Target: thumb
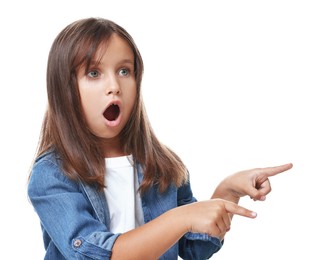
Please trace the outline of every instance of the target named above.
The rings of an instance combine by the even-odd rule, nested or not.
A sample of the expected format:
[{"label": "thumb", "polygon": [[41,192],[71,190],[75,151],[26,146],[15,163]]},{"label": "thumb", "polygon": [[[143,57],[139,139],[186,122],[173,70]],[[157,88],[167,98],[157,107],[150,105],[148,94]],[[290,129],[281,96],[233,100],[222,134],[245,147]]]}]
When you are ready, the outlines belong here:
[{"label": "thumb", "polygon": [[257,213],[255,212],[238,205],[238,204],[232,202],[226,201],[224,202],[226,211],[232,214],[234,214],[250,218],[255,218],[257,215]]},{"label": "thumb", "polygon": [[261,190],[260,190],[255,187],[248,187],[247,194],[251,199],[256,200],[265,200],[266,198],[266,194],[263,194],[263,189],[262,189],[264,185],[263,183],[260,187]]}]

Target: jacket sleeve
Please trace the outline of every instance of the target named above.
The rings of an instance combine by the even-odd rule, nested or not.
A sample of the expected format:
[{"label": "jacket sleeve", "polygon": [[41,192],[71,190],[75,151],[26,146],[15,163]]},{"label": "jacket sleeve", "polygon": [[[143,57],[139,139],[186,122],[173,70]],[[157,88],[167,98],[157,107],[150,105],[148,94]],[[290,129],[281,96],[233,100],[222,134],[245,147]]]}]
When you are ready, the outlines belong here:
[{"label": "jacket sleeve", "polygon": [[47,159],[42,159],[34,164],[28,187],[28,195],[33,206],[39,217],[42,227],[45,247],[47,251],[46,259],[53,259],[47,255],[54,253],[49,251],[52,247],[54,251],[58,251],[67,259],[110,259],[112,248],[115,241],[120,234],[114,234],[108,231],[107,226],[99,220],[87,197],[83,192],[79,183],[69,179],[61,172],[61,168],[55,161]]},{"label": "jacket sleeve", "polygon": [[[209,236],[208,234],[194,233],[188,232],[180,239],[179,244],[179,256],[184,259],[189,260],[200,260],[209,259],[212,255],[220,250],[223,244],[218,238]],[[183,185],[178,189],[177,200],[179,206],[195,202],[198,200],[193,196],[189,180],[188,182]]]}]

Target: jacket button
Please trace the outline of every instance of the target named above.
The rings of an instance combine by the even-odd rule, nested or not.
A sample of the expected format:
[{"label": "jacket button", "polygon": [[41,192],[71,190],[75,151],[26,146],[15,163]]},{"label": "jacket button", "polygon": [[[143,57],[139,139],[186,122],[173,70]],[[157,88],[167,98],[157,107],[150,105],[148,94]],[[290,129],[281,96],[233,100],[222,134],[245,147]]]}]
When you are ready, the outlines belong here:
[{"label": "jacket button", "polygon": [[80,247],[82,243],[83,242],[79,239],[76,239],[73,243],[74,247]]}]

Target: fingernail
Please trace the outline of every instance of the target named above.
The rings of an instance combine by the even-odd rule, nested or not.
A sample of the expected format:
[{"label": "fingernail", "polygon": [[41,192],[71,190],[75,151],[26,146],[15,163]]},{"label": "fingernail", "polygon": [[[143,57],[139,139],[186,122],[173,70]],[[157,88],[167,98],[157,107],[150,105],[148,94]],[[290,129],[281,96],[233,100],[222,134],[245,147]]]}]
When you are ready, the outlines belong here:
[{"label": "fingernail", "polygon": [[251,216],[254,217],[258,216],[257,215],[257,213],[255,212],[251,212]]},{"label": "fingernail", "polygon": [[266,196],[261,196],[260,200],[263,201],[267,200],[266,199]]}]

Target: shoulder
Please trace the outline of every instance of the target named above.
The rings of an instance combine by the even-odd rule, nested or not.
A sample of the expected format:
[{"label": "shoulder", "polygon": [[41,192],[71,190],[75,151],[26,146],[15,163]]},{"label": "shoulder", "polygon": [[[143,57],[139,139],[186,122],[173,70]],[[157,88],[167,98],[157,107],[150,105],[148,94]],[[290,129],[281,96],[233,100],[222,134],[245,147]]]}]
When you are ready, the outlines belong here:
[{"label": "shoulder", "polygon": [[32,168],[28,186],[28,192],[29,196],[36,196],[45,195],[56,190],[59,191],[62,189],[69,190],[74,190],[79,189],[79,185],[77,182],[70,179],[66,176],[62,168],[62,162],[58,154],[54,151],[50,150],[38,157],[35,161]]},{"label": "shoulder", "polygon": [[48,166],[61,167],[61,161],[60,157],[57,152],[53,149],[51,149],[38,156],[36,159],[33,165],[32,170],[33,170],[39,167],[46,167]]},{"label": "shoulder", "polygon": [[39,176],[46,178],[50,177],[52,175],[55,177],[63,175],[62,170],[62,163],[60,158],[58,154],[53,150],[49,150],[43,154],[38,157],[35,161],[32,168],[31,175],[30,179],[36,178]]}]

